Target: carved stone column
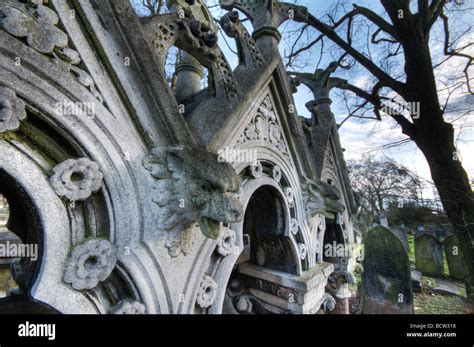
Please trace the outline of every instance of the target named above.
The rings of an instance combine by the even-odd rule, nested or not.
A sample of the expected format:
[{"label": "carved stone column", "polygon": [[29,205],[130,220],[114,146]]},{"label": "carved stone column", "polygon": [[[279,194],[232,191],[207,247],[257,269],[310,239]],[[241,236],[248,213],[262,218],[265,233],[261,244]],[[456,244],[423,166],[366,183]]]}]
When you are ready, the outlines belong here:
[{"label": "carved stone column", "polygon": [[346,80],[330,77],[332,73],[338,68],[338,62],[332,62],[325,70],[321,69],[317,69],[313,74],[305,73],[290,73],[294,78],[294,85],[297,86],[302,83],[309,87],[313,93],[314,100],[307,103],[306,106],[312,115],[311,138],[311,144],[313,148],[315,164],[318,176],[320,178],[323,166],[325,155],[332,129],[335,125],[335,119],[330,107],[332,102],[329,96],[330,90],[347,82]]},{"label": "carved stone column", "polygon": [[196,59],[186,52],[182,51],[175,71],[176,77],[175,95],[179,103],[197,94],[201,89],[201,82],[204,76],[203,70],[201,65]]}]

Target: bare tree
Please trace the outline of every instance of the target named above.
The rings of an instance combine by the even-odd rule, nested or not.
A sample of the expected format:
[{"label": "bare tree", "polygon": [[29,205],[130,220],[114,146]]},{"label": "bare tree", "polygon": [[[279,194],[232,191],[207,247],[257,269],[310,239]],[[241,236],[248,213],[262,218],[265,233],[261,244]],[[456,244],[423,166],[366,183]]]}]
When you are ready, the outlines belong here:
[{"label": "bare tree", "polygon": [[[458,236],[468,271],[466,281],[469,295],[474,296],[474,195],[466,172],[461,163],[455,144],[456,139],[451,117],[467,117],[472,109],[471,104],[465,103],[465,112],[450,112],[451,97],[462,92],[471,96],[473,92],[471,72],[474,64],[473,56],[469,53],[472,49],[472,24],[462,20],[462,14],[473,9],[461,1],[433,0],[383,0],[372,8],[355,5],[350,10],[345,1],[338,1],[337,6],[320,18],[310,14],[301,32],[292,34],[297,42],[292,44],[290,52],[286,55],[288,67],[297,68],[298,58],[313,50],[319,51],[321,55],[338,51],[340,55],[335,57],[343,68],[359,69],[370,75],[363,87],[351,83],[341,84],[346,94],[354,97],[349,115],[380,120],[390,118],[401,130],[420,149],[428,163],[433,181],[438,191],[444,208]],[[443,67],[456,58],[454,66],[458,73],[443,74]],[[441,47],[442,56],[434,53],[434,47]],[[375,114],[369,118],[366,113],[370,108]],[[452,25],[451,18],[455,18],[457,25]],[[306,32],[313,30],[311,35]]]},{"label": "bare tree", "polygon": [[387,158],[377,159],[373,156],[365,156],[362,160],[348,162],[348,167],[353,189],[360,199],[359,203],[364,215],[374,218],[382,214],[386,214],[386,207],[391,203],[408,202],[406,201],[417,202],[421,199],[420,191],[421,183],[420,179],[405,167]]}]

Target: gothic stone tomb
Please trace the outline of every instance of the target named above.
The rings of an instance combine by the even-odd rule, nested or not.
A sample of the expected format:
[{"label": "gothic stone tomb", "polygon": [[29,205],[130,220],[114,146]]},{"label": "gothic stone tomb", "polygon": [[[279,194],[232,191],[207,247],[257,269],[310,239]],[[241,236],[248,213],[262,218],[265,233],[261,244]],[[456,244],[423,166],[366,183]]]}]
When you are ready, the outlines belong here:
[{"label": "gothic stone tomb", "polygon": [[[259,1],[250,7],[247,1],[220,1],[226,12],[217,24],[202,1],[168,0],[166,13],[149,18],[137,16],[129,0],[72,1],[60,0],[0,0],[0,192],[10,207],[7,228],[26,244],[38,244],[40,256],[37,262],[23,257],[12,275],[21,284],[19,296],[0,300],[0,311],[11,312],[17,304],[28,312],[28,297],[55,312],[96,314],[141,313],[313,313],[334,308],[334,300],[325,287],[338,259],[325,259],[323,249],[327,225],[338,230],[337,241],[347,247],[355,243],[352,223],[355,207],[328,94],[336,80],[330,78],[334,64],[309,76],[288,77],[277,49],[281,36],[277,28],[286,20],[306,21],[306,8],[272,0]],[[308,105],[313,118],[309,120],[296,115],[292,93],[300,81],[313,87],[314,101]],[[239,46],[239,64],[232,69],[218,43],[217,26]],[[175,72],[176,82],[171,86],[165,75],[166,56],[173,49],[182,53]],[[241,21],[246,17],[253,23],[253,33],[248,33]],[[204,67],[208,72],[202,84]]]},{"label": "gothic stone tomb", "polygon": [[390,230],[382,226],[376,226],[368,231],[363,240],[365,250],[365,254],[363,262],[362,285],[362,314],[413,314],[413,298],[411,280],[410,268],[408,255],[404,246],[397,236]]}]

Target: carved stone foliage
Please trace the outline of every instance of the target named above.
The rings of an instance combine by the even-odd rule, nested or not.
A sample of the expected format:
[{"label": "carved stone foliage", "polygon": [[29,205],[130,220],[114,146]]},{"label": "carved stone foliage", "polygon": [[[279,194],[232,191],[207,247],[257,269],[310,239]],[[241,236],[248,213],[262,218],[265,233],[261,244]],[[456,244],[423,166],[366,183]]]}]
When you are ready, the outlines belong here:
[{"label": "carved stone foliage", "polygon": [[81,158],[77,160],[69,159],[59,164],[53,168],[53,174],[50,180],[52,186],[58,196],[63,196],[72,201],[82,201],[90,197],[94,193],[98,191],[101,187],[103,176],[99,169],[98,164],[86,158]]},{"label": "carved stone foliage", "polygon": [[205,275],[202,280],[199,288],[196,302],[201,308],[205,309],[211,306],[215,299],[217,293],[218,285],[215,280],[211,276]]},{"label": "carved stone foliage", "polygon": [[115,247],[110,241],[103,239],[90,239],[81,244],[75,246],[66,262],[63,280],[77,290],[91,289],[97,286],[98,283],[107,279],[116,265],[117,260]]},{"label": "carved stone foliage", "polygon": [[269,146],[274,148],[287,158],[291,159],[283,136],[283,132],[279,123],[278,122],[275,110],[269,95],[267,95],[259,107],[256,114],[245,129],[243,133],[239,138],[237,142],[237,147],[247,143],[255,141],[268,144]]},{"label": "carved stone foliage", "polygon": [[317,182],[308,179],[302,183],[303,200],[306,207],[306,214],[308,219],[312,219],[318,214],[322,214],[332,218],[336,213],[344,211],[345,207],[340,202],[341,196],[335,187],[323,182]]},{"label": "carved stone foliage", "polygon": [[143,161],[144,166],[156,180],[154,196],[153,200],[158,206],[156,226],[160,231],[168,232],[168,240],[166,244],[171,256],[175,257],[182,253],[186,255],[189,251],[192,240],[192,227],[198,221],[202,233],[208,238],[217,239],[221,231],[221,223],[232,223],[242,220],[243,209],[237,197],[239,189],[239,179],[233,168],[227,163],[218,162],[216,155],[197,149],[186,149],[182,147],[170,147],[166,148],[156,148]]},{"label": "carved stone foliage", "polygon": [[59,21],[57,14],[49,8],[41,4],[37,5],[20,1],[10,0],[2,0],[0,3],[0,26],[7,32],[16,37],[25,38],[29,46],[42,53],[50,53],[56,48],[63,48],[67,46],[68,42],[68,38],[66,34],[56,26]]},{"label": "carved stone foliage", "polygon": [[233,11],[228,13],[221,18],[220,22],[223,29],[228,36],[236,39],[240,60],[244,63],[247,68],[258,68],[263,66],[265,61],[255,42],[241,22],[239,18],[239,14],[237,11]]},{"label": "carved stone foliage", "polygon": [[227,10],[237,9],[243,12],[251,21],[256,33],[260,30],[267,28],[273,28],[277,29],[282,23],[289,19],[292,19],[298,22],[305,22],[308,17],[308,12],[305,7],[273,0],[264,0],[260,1],[248,0],[220,0],[221,7]]},{"label": "carved stone foliage", "polygon": [[78,65],[81,61],[81,57],[77,51],[68,47],[68,36],[58,26],[59,22],[59,18],[56,12],[52,9],[42,4],[44,1],[29,2],[14,0],[0,0],[0,28],[12,35],[20,39],[25,39],[27,44],[32,48],[43,54],[48,55],[52,58],[52,62],[57,63],[63,70],[71,72],[78,82],[87,87],[97,100],[101,103],[103,102],[103,97],[97,89],[92,79],[88,73],[74,65]]},{"label": "carved stone foliage", "polygon": [[17,130],[20,125],[20,121],[26,118],[25,104],[22,100],[17,97],[15,92],[8,88],[0,87],[0,133],[3,133],[9,131]]},{"label": "carved stone foliage", "polygon": [[145,314],[146,312],[146,306],[142,303],[138,301],[134,300],[126,299],[117,304],[110,312],[110,314],[125,314],[129,315],[134,314]]}]

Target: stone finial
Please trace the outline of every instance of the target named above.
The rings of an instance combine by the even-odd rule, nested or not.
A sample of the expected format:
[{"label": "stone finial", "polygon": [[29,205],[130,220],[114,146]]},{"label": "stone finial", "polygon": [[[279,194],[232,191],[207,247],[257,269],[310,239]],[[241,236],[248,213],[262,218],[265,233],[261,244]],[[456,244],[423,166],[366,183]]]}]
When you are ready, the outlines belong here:
[{"label": "stone finial", "polygon": [[243,12],[250,19],[255,30],[253,35],[256,40],[260,37],[269,35],[274,37],[278,41],[282,38],[278,31],[278,27],[287,20],[292,19],[298,22],[305,22],[308,18],[308,11],[305,7],[273,0],[263,0],[259,1],[251,0],[220,0],[221,7],[224,9],[229,10],[237,9]]},{"label": "stone finial", "polygon": [[240,61],[248,68],[259,68],[263,66],[265,61],[259,49],[256,45],[254,39],[250,35],[239,19],[239,14],[236,10],[228,13],[221,18],[220,23],[224,31],[228,36],[233,38],[237,41],[237,45]]},{"label": "stone finial", "polygon": [[168,0],[166,1],[168,9],[172,13],[174,13],[181,17],[185,16],[192,17],[210,29],[212,32],[217,33],[218,29],[211,14],[208,9],[203,0]]},{"label": "stone finial", "polygon": [[175,71],[176,77],[176,86],[174,91],[176,97],[179,102],[183,101],[197,94],[201,89],[201,82],[204,76],[202,65],[193,57],[189,54],[181,50],[178,63]]},{"label": "stone finial", "polygon": [[347,83],[347,80],[331,77],[331,74],[335,72],[338,67],[338,62],[331,62],[326,69],[317,69],[313,74],[307,73],[300,73],[294,72],[288,73],[292,76],[294,76],[293,80],[296,86],[302,83],[306,85],[312,92],[315,100],[317,104],[322,103],[331,103],[329,96],[331,89]]}]

